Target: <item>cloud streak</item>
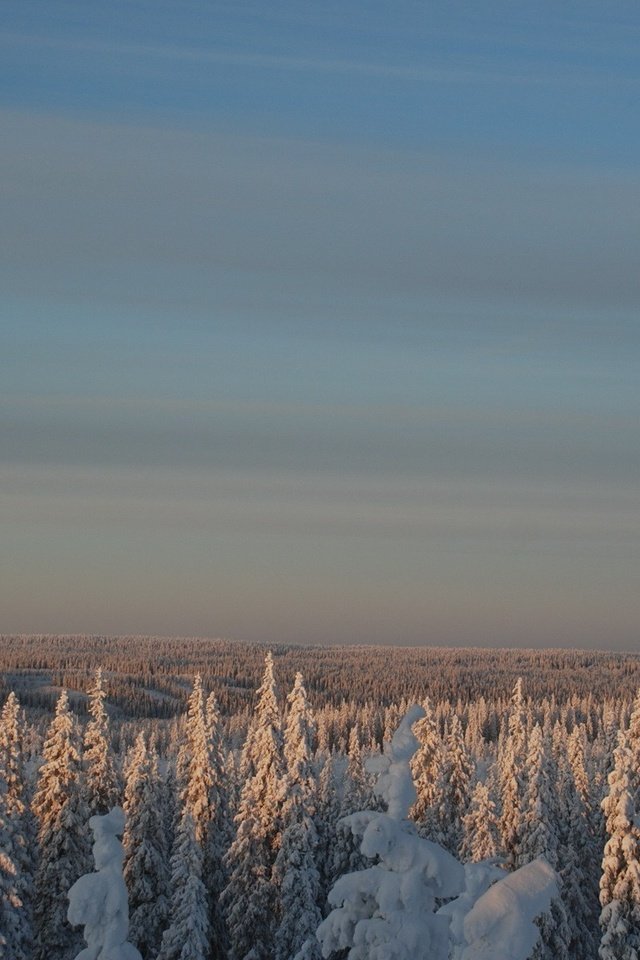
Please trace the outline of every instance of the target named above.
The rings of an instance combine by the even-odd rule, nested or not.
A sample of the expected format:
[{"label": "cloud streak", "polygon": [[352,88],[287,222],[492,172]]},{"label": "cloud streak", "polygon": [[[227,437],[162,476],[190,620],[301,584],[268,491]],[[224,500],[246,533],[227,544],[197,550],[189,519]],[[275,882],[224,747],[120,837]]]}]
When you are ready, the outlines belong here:
[{"label": "cloud streak", "polygon": [[283,289],[304,310],[304,297],[319,298],[330,283],[332,295],[379,300],[378,313],[412,297],[501,302],[541,304],[565,310],[578,308],[639,309],[640,285],[634,259],[635,239],[640,231],[640,213],[632,200],[640,186],[636,173],[554,168],[450,164],[443,157],[338,148],[289,141],[223,137],[4,114],[5,162],[10,178],[4,192],[5,288],[8,293],[58,289],[63,296],[78,296],[89,283],[104,296],[137,298],[154,306],[166,298],[204,306],[220,283],[225,294],[242,279],[245,299]]}]

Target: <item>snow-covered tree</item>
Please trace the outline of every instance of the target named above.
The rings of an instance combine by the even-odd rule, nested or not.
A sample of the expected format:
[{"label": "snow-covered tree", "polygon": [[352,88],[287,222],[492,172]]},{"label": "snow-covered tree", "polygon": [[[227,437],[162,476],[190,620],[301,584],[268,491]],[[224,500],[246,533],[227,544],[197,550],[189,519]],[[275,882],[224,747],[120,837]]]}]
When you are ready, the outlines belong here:
[{"label": "snow-covered tree", "polygon": [[319,901],[322,911],[325,907],[327,893],[337,878],[335,871],[335,848],[338,841],[337,832],[337,823],[340,817],[340,800],[337,789],[335,769],[336,759],[334,754],[328,754],[320,773],[318,780],[318,796],[316,818],[318,837],[318,844],[316,850],[316,864],[319,872],[321,893]]},{"label": "snow-covered tree", "polygon": [[3,951],[14,960],[31,960],[33,933],[32,927],[33,861],[31,852],[33,833],[30,813],[25,802],[26,798],[23,747],[23,717],[15,694],[11,691],[4,705],[0,717],[0,957]]},{"label": "snow-covered tree", "polygon": [[531,732],[526,763],[526,785],[517,830],[519,841],[516,856],[517,865],[523,865],[542,855],[554,868],[558,859],[558,838],[554,828],[555,810],[555,801],[553,793],[555,785],[550,774],[550,758],[543,737],[541,727],[537,723]]},{"label": "snow-covered tree", "polygon": [[457,857],[463,840],[463,819],[469,805],[469,787],[473,771],[473,766],[464,741],[462,727],[458,716],[454,714],[451,719],[449,732],[446,738],[437,803],[438,842]]},{"label": "snow-covered tree", "polygon": [[507,855],[508,861],[512,867],[516,864],[520,840],[519,829],[525,786],[525,780],[527,740],[527,714],[523,695],[522,678],[518,678],[511,700],[506,737],[501,740],[498,760],[501,795],[501,821],[502,845]]},{"label": "snow-covered tree", "polygon": [[116,763],[110,740],[108,715],[105,708],[106,693],[103,681],[102,671],[99,667],[95,674],[93,684],[88,692],[90,719],[86,727],[84,738],[83,763],[85,771],[85,784],[87,805],[90,815],[108,813],[119,801],[120,791]]},{"label": "snow-covered tree", "polygon": [[171,861],[171,923],[163,936],[158,960],[206,960],[210,953],[209,932],[209,915],[206,890],[203,880],[203,848],[197,837],[198,831],[191,812],[185,810],[178,826]]},{"label": "snow-covered tree", "polygon": [[375,758],[378,775],[377,792],[386,802],[389,814],[367,811],[352,814],[348,819],[349,828],[361,839],[361,853],[376,863],[362,870],[343,875],[328,894],[333,910],[317,929],[325,957],[335,950],[346,950],[350,960],[449,960],[449,919],[435,915],[436,899],[453,897],[461,892],[464,881],[463,869],[455,859],[438,845],[417,836],[406,818],[416,797],[409,765],[418,743],[411,732],[411,724],[422,715],[421,707],[411,709],[391,741],[386,743],[384,756]]},{"label": "snow-covered tree", "polygon": [[68,920],[73,925],[84,925],[83,935],[88,945],[79,956],[78,960],[85,960],[102,958],[112,960],[141,960],[140,955],[133,945],[127,941],[129,925],[127,891],[123,875],[123,847],[118,838],[124,832],[125,820],[123,810],[117,806],[106,815],[92,817],[89,822],[94,834],[93,854],[96,870],[79,878],[69,890]]},{"label": "snow-covered tree", "polygon": [[281,724],[276,697],[272,655],[268,653],[263,681],[258,691],[258,700],[242,754],[241,769],[246,778],[242,788],[238,812],[235,818],[237,832],[226,858],[229,879],[221,899],[227,918],[231,960],[267,960],[273,956],[275,932],[278,924],[278,893],[271,874],[281,841],[283,792],[283,748]]},{"label": "snow-covered tree", "polygon": [[[421,708],[411,708],[382,757],[372,758],[369,767],[378,773],[377,792],[387,803],[388,814],[364,810],[347,818],[352,831],[361,838],[362,853],[375,863],[367,868],[341,877],[328,896],[333,909],[317,930],[325,958],[337,951],[345,951],[348,960],[501,960],[528,960],[540,934],[532,920],[547,909],[557,890],[554,872],[542,858],[508,875],[489,864],[469,864],[466,869],[439,845],[416,835],[414,826],[406,819],[415,798],[409,763],[417,743],[410,726],[421,714]],[[435,912],[438,899],[451,901]]]},{"label": "snow-covered tree", "polygon": [[441,782],[441,773],[443,749],[430,700],[426,698],[423,703],[424,716],[415,724],[414,732],[419,744],[418,748],[410,763],[417,793],[416,801],[411,810],[411,817],[416,823],[421,836],[432,839],[437,832],[436,819],[436,807],[438,796],[438,786]]},{"label": "snow-covered tree", "polygon": [[[517,866],[523,866],[542,856],[555,869],[558,864],[558,821],[555,794],[556,776],[549,746],[545,741],[541,727],[537,723],[530,734],[526,764],[526,787],[521,809],[521,815],[517,830],[519,840],[516,855]],[[560,897],[555,897],[551,904],[549,912],[540,918],[541,940],[534,954],[535,960],[569,960],[569,949],[571,936],[564,906]]]},{"label": "snow-covered tree", "polygon": [[288,712],[284,738],[284,752],[286,767],[282,841],[274,866],[274,876],[280,890],[280,922],[275,939],[275,960],[289,960],[298,954],[302,960],[319,960],[320,952],[315,932],[321,919],[319,906],[320,894],[320,880],[314,857],[318,842],[318,837],[314,820],[317,786],[312,763],[312,747],[314,724],[301,673],[297,673],[293,689],[288,697]]},{"label": "snow-covered tree", "polygon": [[34,910],[36,941],[35,960],[70,960],[75,954],[79,939],[68,926],[66,916],[66,902],[67,894],[72,885],[89,867],[88,813],[83,788],[77,726],[70,711],[67,693],[63,691],[58,699],[55,716],[49,728],[43,751],[43,763],[39,770],[36,790],[33,801],[33,811],[37,820],[39,860],[35,878],[35,906]]},{"label": "snow-covered tree", "polygon": [[600,887],[600,901],[602,908],[600,919],[602,934],[599,951],[600,960],[637,960],[640,956],[640,826],[634,791],[635,772],[633,768],[634,757],[625,733],[621,731],[614,757],[614,767],[608,778],[609,791],[603,803],[608,838],[605,846]]},{"label": "snow-covered tree", "polygon": [[353,834],[344,819],[357,810],[378,808],[378,803],[373,794],[363,761],[358,725],[354,724],[351,728],[348,740],[348,763],[343,779],[343,787],[340,808],[340,816],[337,822],[329,873],[333,878],[338,877],[347,872],[360,869],[367,864],[361,852],[359,840]]},{"label": "snow-covered tree", "polygon": [[146,747],[145,735],[141,731],[128,759],[124,801],[126,824],[123,842],[125,852],[124,875],[128,890],[130,919],[129,938],[146,960],[155,960],[168,916],[168,857],[157,751],[153,746]]},{"label": "snow-covered tree", "polygon": [[626,737],[628,748],[631,754],[630,770],[631,784],[631,788],[637,803],[640,798],[640,688],[637,692],[632,708]]},{"label": "snow-covered tree", "polygon": [[497,857],[499,853],[500,841],[499,825],[496,808],[488,787],[485,783],[478,781],[473,790],[468,810],[463,819],[463,826],[464,834],[460,854],[463,860],[476,862]]},{"label": "snow-covered tree", "polygon": [[179,752],[178,768],[185,779],[179,785],[181,810],[190,814],[193,821],[196,841],[203,847],[207,841],[209,826],[215,814],[212,808],[212,791],[214,787],[214,780],[211,760],[208,725],[201,676],[196,675],[193,690],[189,698],[185,740]]},{"label": "snow-covered tree", "polygon": [[[163,938],[161,956],[162,960],[176,960],[181,954],[175,952],[182,936],[184,919],[184,901],[187,896],[197,916],[204,911],[207,941],[209,945],[205,956],[220,956],[224,948],[224,926],[217,909],[221,886],[220,877],[221,837],[223,832],[221,791],[223,785],[216,779],[220,772],[214,765],[213,758],[220,745],[214,741],[218,734],[213,702],[207,712],[201,678],[197,674],[188,705],[185,738],[178,755],[180,820],[172,853],[170,925]],[[193,843],[200,849],[197,855],[190,849]],[[197,875],[190,877],[187,868],[197,871]],[[186,853],[187,863],[177,862]]]},{"label": "snow-covered tree", "polygon": [[[577,764],[569,745],[568,751],[558,750],[558,776],[555,790],[559,805],[557,822],[558,848],[558,863],[557,868],[560,878],[560,893],[565,906],[570,935],[569,956],[578,960],[589,960],[596,957],[599,936],[596,936],[599,911],[597,893],[593,881],[594,872],[591,868],[595,860],[595,852],[582,796],[588,796],[588,784],[583,783],[581,791],[574,778],[573,769],[584,772],[583,764]],[[576,727],[568,742],[578,730]]]},{"label": "snow-covered tree", "polygon": [[221,719],[217,701],[214,693],[210,693],[205,704],[205,722],[211,777],[209,792],[209,802],[210,820],[205,852],[204,869],[209,900],[210,918],[210,938],[212,942],[211,956],[218,957],[226,955],[228,948],[228,936],[224,914],[220,906],[220,898],[228,880],[224,863],[224,857],[232,839],[232,825],[230,821],[228,793],[226,787],[228,781],[223,742]]}]

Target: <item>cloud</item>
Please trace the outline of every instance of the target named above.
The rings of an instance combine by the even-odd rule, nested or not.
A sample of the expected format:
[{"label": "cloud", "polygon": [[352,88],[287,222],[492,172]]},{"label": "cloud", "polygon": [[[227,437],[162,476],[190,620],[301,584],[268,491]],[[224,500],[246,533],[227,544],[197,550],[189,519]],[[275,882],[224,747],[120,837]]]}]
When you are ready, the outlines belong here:
[{"label": "cloud", "polygon": [[523,313],[543,307],[557,311],[634,311],[640,306],[640,283],[632,251],[640,228],[640,214],[633,200],[640,186],[637,174],[610,170],[492,165],[399,151],[370,150],[273,139],[238,138],[183,131],[89,123],[24,115],[4,114],[6,177],[3,188],[4,284],[6,294],[33,294],[75,299],[98,296],[115,303],[248,313],[260,298],[273,313],[283,308],[312,319],[331,302],[349,325],[351,308],[393,322],[395,311],[426,317],[444,304],[498,304],[518,311],[512,325],[526,325]]},{"label": "cloud", "polygon": [[635,417],[622,415],[603,417],[555,412],[533,416],[528,412],[382,406],[272,404],[264,401],[215,404],[115,402],[111,397],[88,404],[81,398],[62,404],[45,397],[38,401],[4,398],[0,442],[6,463],[146,468],[153,467],[215,468],[238,473],[282,472],[302,476],[378,476],[393,484],[396,479],[457,480],[570,483],[576,481],[633,483],[640,468],[640,457],[633,441]]}]

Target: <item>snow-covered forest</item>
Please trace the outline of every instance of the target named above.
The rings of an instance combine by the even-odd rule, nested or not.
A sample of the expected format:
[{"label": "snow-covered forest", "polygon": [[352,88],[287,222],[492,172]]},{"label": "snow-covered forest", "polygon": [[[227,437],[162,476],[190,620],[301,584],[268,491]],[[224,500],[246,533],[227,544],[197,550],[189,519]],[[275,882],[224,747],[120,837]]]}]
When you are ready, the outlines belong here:
[{"label": "snow-covered forest", "polygon": [[[10,960],[72,960],[83,947],[81,930],[67,922],[68,891],[81,876],[92,871],[90,817],[121,805],[125,811],[124,873],[129,899],[129,940],[146,960],[316,960],[323,955],[357,958],[478,958],[491,955],[469,945],[473,930],[487,947],[487,912],[508,908],[513,923],[519,887],[535,888],[542,857],[555,873],[554,894],[536,919],[540,939],[530,955],[541,960],[638,960],[640,945],[640,660],[632,655],[570,652],[281,647],[268,654],[263,647],[220,641],[141,639],[4,637],[0,662],[0,957]],[[376,918],[363,944],[353,931],[385,897],[402,921]],[[420,869],[432,879],[424,889],[409,880]],[[402,723],[413,703],[422,707]]]}]

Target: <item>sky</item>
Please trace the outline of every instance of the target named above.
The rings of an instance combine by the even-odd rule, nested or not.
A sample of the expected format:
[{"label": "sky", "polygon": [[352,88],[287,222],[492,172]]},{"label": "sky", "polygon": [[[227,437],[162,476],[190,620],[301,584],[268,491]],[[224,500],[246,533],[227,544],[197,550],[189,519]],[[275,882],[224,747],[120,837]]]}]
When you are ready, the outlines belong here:
[{"label": "sky", "polygon": [[640,613],[640,124],[640,10],[636,2],[361,2],[150,0],[3,0],[0,28],[0,235],[0,632],[196,635],[278,642],[470,645],[638,649]]}]

